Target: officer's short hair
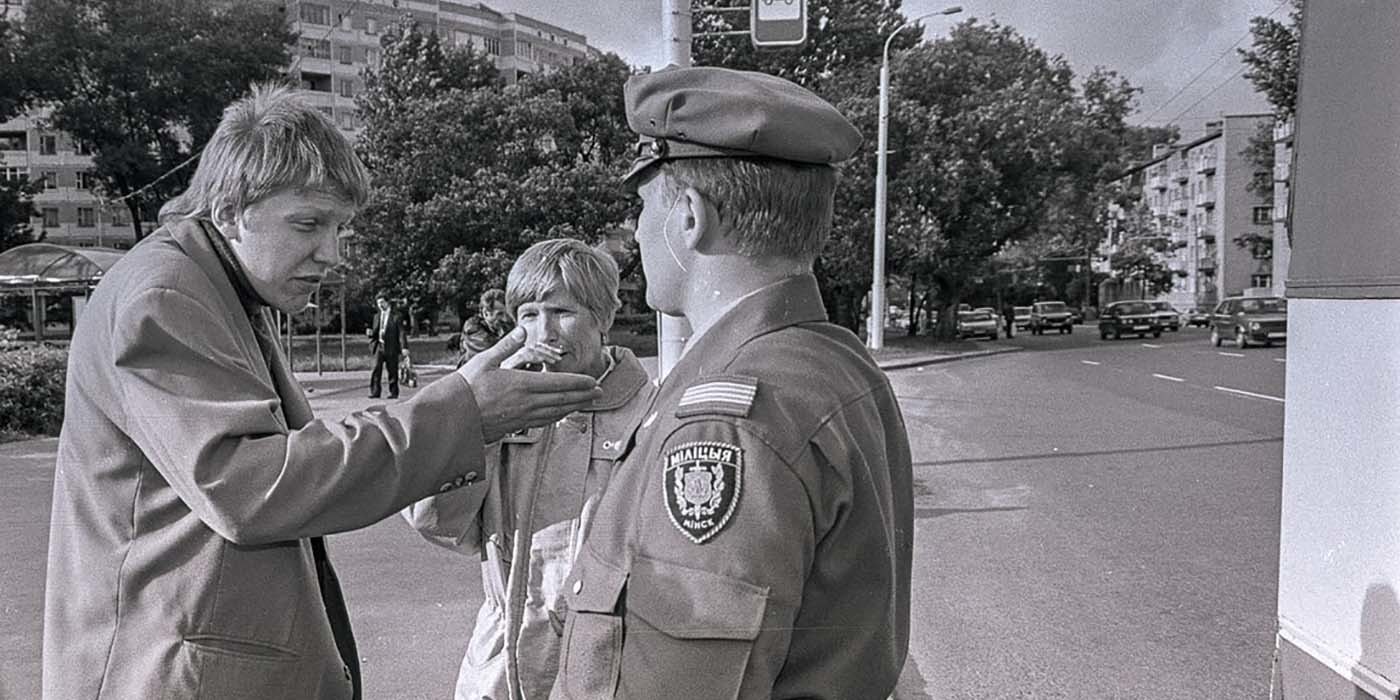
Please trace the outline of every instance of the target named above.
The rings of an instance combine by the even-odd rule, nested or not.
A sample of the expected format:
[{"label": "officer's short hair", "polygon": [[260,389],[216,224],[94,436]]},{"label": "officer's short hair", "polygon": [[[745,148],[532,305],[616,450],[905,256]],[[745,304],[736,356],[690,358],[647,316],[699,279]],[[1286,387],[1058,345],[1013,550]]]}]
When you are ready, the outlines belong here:
[{"label": "officer's short hair", "polygon": [[239,212],[267,197],[286,190],[321,191],[342,197],[359,210],[368,198],[371,177],[348,140],[327,117],[297,91],[279,84],[255,84],[250,95],[234,102],[225,109],[222,119],[205,148],[187,189],[162,207],[159,217],[162,223],[191,218],[210,218],[220,202],[233,206]]},{"label": "officer's short hair", "polygon": [[584,306],[605,333],[610,328],[620,304],[618,297],[619,275],[617,264],[609,253],[574,239],[561,238],[536,243],[526,250],[514,263],[508,275],[505,293],[507,311],[513,318],[521,304],[541,301],[552,292],[561,291],[570,295]]},{"label": "officer's short hair", "polygon": [[721,222],[739,254],[747,257],[770,256],[811,259],[819,254],[830,232],[838,173],[830,164],[811,164],[768,158],[689,158],[661,162],[654,167],[662,174],[668,196],[677,196],[685,186],[696,188],[716,209]]}]

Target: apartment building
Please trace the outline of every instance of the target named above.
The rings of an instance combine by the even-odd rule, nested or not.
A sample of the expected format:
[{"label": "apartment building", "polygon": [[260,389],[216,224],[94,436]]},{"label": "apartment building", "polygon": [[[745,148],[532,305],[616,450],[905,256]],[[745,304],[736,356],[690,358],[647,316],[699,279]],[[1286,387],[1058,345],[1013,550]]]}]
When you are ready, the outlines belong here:
[{"label": "apartment building", "polygon": [[[1209,307],[1225,297],[1242,294],[1248,288],[1272,288],[1275,267],[1266,247],[1240,245],[1235,242],[1251,235],[1270,238],[1275,216],[1269,200],[1250,193],[1247,188],[1256,168],[1245,153],[1251,137],[1272,118],[1265,114],[1227,115],[1208,124],[1205,136],[1181,145],[1154,147],[1153,159],[1122,176],[1121,185],[1140,189],[1151,229],[1171,242],[1170,250],[1163,254],[1168,267],[1178,272],[1173,289],[1160,297],[1180,308]],[[1110,255],[1123,241],[1108,239],[1103,251]]]},{"label": "apartment building", "polygon": [[1275,120],[1273,132],[1274,141],[1273,200],[1272,218],[1273,226],[1273,272],[1273,293],[1281,297],[1284,293],[1291,252],[1290,238],[1291,174],[1293,155],[1293,138],[1294,126],[1292,118]]},{"label": "apartment building", "polygon": [[[424,0],[286,0],[287,19],[297,37],[288,71],[310,93],[312,102],[353,138],[361,127],[353,101],[364,85],[363,71],[380,67],[383,36],[395,30],[401,17],[412,15],[423,29],[433,31],[453,46],[469,46],[490,56],[507,83],[583,61],[598,54],[583,35],[525,15],[498,12],[486,5]],[[0,180],[43,180],[45,189],[34,200],[40,216],[31,222],[34,229],[43,233],[47,242],[79,246],[130,247],[135,239],[126,206],[103,199],[91,176],[92,154],[66,134],[43,128],[43,114],[38,112],[0,123]],[[11,20],[22,18],[23,0],[0,0],[0,10]],[[142,222],[143,230],[154,229],[154,222]]]}]

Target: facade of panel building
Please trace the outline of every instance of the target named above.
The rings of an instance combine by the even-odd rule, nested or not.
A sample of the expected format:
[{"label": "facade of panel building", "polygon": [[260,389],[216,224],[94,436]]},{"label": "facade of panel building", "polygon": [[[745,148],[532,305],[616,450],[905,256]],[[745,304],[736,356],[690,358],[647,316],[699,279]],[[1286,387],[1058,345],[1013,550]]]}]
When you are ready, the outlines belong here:
[{"label": "facade of panel building", "polygon": [[[586,60],[598,54],[581,34],[520,14],[499,12],[483,4],[409,0],[285,0],[289,25],[297,37],[289,70],[317,107],[353,138],[361,126],[355,110],[355,97],[364,87],[363,71],[380,67],[384,36],[397,30],[400,19],[410,14],[422,30],[434,31],[451,46],[469,46],[491,58],[507,83]],[[91,176],[92,154],[65,133],[43,128],[42,111],[0,122],[0,180],[23,179],[44,181],[44,189],[33,202],[41,214],[30,223],[46,242],[80,246],[130,247],[135,238],[126,206],[103,199]],[[0,0],[0,9],[11,21],[22,16],[24,0]],[[154,222],[142,222],[144,231],[155,228]]]},{"label": "facade of panel building", "polygon": [[[1248,289],[1272,288],[1274,278],[1273,261],[1266,247],[1242,245],[1235,241],[1255,236],[1267,239],[1273,235],[1273,210],[1268,199],[1247,190],[1256,168],[1244,151],[1261,125],[1271,123],[1270,115],[1227,115],[1207,125],[1207,135],[1185,144],[1154,147],[1153,159],[1125,173],[1119,185],[1141,189],[1143,209],[1150,231],[1170,242],[1162,257],[1164,264],[1177,273],[1172,290],[1158,297],[1181,309],[1213,307],[1219,300],[1244,293]],[[1100,251],[1109,256],[1125,243],[1112,232]]]}]

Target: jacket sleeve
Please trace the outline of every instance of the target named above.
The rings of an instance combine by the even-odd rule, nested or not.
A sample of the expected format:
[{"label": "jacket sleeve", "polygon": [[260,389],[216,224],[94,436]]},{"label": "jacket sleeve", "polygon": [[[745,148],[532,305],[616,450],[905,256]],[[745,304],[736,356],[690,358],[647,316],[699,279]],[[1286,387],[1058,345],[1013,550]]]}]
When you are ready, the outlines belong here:
[{"label": "jacket sleeve", "polygon": [[240,544],[260,544],[340,532],[370,525],[431,494],[478,483],[483,461],[481,421],[471,387],[455,373],[426,387],[409,401],[363,410],[338,421],[316,420],[290,432],[281,416],[281,399],[242,351],[228,315],[216,313],[190,295],[168,288],[147,289],[126,302],[115,314],[111,352],[126,432],[190,510],[221,537]]},{"label": "jacket sleeve", "polygon": [[489,490],[495,488],[496,480],[488,475],[485,486],[475,486],[451,491],[424,499],[410,505],[400,512],[404,520],[428,541],[445,548],[468,555],[478,553],[481,548],[482,525],[481,521],[483,505]]}]

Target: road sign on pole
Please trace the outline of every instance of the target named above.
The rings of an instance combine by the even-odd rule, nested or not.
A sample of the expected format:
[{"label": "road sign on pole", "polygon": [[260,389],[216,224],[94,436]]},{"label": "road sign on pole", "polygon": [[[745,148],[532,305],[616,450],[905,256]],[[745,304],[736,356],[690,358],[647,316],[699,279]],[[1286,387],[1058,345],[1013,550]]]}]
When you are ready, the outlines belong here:
[{"label": "road sign on pole", "polygon": [[753,44],[757,47],[771,47],[794,46],[805,43],[807,36],[807,0],[751,0],[751,36]]}]

